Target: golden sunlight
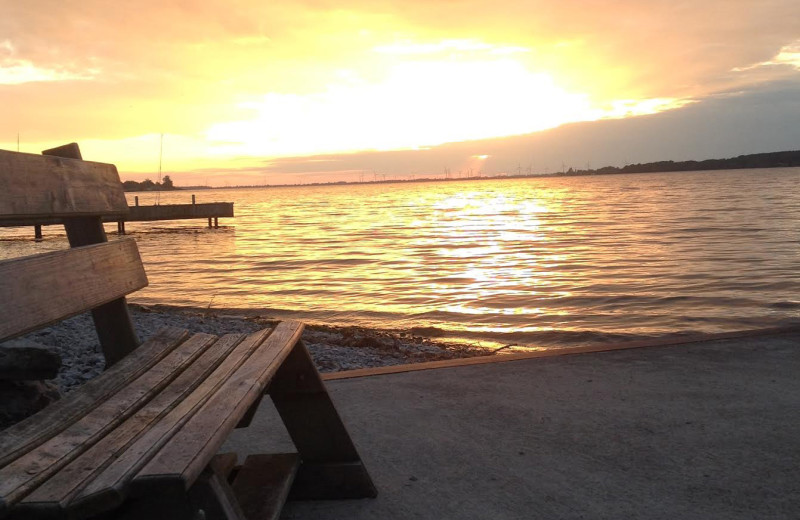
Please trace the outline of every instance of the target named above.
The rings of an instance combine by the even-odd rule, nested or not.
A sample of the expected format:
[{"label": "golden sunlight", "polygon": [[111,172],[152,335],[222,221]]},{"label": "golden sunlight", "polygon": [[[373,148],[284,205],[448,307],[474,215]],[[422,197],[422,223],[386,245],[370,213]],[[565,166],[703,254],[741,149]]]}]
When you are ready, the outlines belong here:
[{"label": "golden sunlight", "polygon": [[[254,114],[250,119],[214,124],[205,135],[214,145],[214,153],[225,155],[279,155],[410,148],[457,141],[520,134],[550,128],[571,121],[593,120],[603,116],[603,112],[593,107],[586,94],[569,92],[558,86],[549,73],[532,71],[512,56],[520,49],[503,47],[493,48],[487,44],[470,41],[383,47],[376,49],[382,53],[401,54],[406,57],[390,68],[384,77],[374,82],[364,80],[354,71],[340,71],[339,81],[329,83],[323,92],[304,94],[269,94],[241,106]],[[431,60],[427,55],[443,48],[465,50],[489,48],[493,51],[473,58],[469,52]]]},{"label": "golden sunlight", "polygon": [[[598,99],[599,94],[588,87],[583,93],[562,88],[549,70],[534,70],[529,49],[517,46],[497,45],[472,39],[431,42],[405,42],[375,46],[368,62],[337,71],[320,91],[303,93],[270,93],[240,104],[240,109],[251,114],[249,118],[213,124],[205,134],[212,157],[263,156],[269,157],[364,151],[409,149],[445,143],[524,134],[551,128],[567,123],[654,113],[679,107],[686,102],[670,98],[618,100]],[[384,57],[375,63],[375,54]]]},{"label": "golden sunlight", "polygon": [[[165,135],[164,168],[188,184],[210,174],[243,176],[238,183],[274,174],[276,182],[289,182],[287,175],[302,173],[317,179],[379,168],[389,175],[410,175],[456,167],[500,173],[526,163],[531,170],[552,171],[554,164],[619,164],[628,159],[631,140],[620,136],[618,147],[565,137],[572,129],[532,134],[571,123],[598,121],[581,127],[603,127],[602,119],[622,119],[678,109],[686,117],[725,98],[736,109],[732,96],[765,89],[770,100],[796,79],[800,53],[793,2],[780,0],[766,8],[753,0],[719,17],[721,3],[673,4],[656,12],[634,1],[578,8],[557,2],[516,2],[499,10],[494,2],[472,2],[468,10],[447,2],[430,3],[308,2],[293,3],[207,0],[190,9],[181,3],[146,0],[115,10],[94,9],[78,12],[63,2],[38,10],[32,2],[13,2],[0,31],[0,148],[36,152],[69,141],[80,141],[87,158],[115,163],[125,178],[152,173],[158,135]],[[697,154],[692,145],[662,138],[658,146],[637,148],[650,158]],[[338,155],[338,165],[300,167],[303,156]],[[753,133],[771,148],[789,133],[776,131],[768,140],[764,131]],[[721,151],[736,147],[739,133],[729,139],[716,139]],[[650,117],[669,132],[679,122]],[[542,143],[539,147],[518,144],[525,139]]]}]

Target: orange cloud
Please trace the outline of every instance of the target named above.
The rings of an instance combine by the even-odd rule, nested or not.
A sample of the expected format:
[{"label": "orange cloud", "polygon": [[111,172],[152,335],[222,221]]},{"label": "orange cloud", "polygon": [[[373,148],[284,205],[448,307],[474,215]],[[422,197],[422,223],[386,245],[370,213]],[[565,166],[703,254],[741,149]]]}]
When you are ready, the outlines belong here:
[{"label": "orange cloud", "polygon": [[794,0],[756,1],[621,0],[570,2],[514,0],[500,4],[483,0],[425,2],[410,0],[320,0],[279,3],[256,0],[190,2],[154,0],[115,4],[114,10],[99,0],[53,2],[30,0],[6,3],[0,23],[0,147],[14,147],[18,132],[28,152],[70,140],[88,141],[98,159],[119,162],[122,168],[135,171],[150,167],[133,152],[162,132],[169,135],[181,165],[191,166],[209,158],[255,157],[372,148],[412,147],[447,141],[527,132],[565,122],[661,111],[729,89],[796,76],[797,9]]}]

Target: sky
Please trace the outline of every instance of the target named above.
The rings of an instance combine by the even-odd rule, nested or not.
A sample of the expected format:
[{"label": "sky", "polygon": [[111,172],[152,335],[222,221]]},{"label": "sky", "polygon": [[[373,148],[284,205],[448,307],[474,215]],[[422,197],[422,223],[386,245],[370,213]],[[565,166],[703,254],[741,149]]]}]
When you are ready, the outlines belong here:
[{"label": "sky", "polygon": [[79,142],[85,159],[116,163],[124,180],[157,176],[163,138],[163,170],[178,184],[234,184],[320,181],[382,175],[410,176],[470,169],[498,172],[520,167],[554,171],[567,164],[579,167],[667,159],[697,159],[800,148],[800,7],[795,0],[608,0],[564,1],[402,0],[197,1],[143,0],[113,4],[96,0],[0,0],[0,148],[34,153],[67,142]]}]

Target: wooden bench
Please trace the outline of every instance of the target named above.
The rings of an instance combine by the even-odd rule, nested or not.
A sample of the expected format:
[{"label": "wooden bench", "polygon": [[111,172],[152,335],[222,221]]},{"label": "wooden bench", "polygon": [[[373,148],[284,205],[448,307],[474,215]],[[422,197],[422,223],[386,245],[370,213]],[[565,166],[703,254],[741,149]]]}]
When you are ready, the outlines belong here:
[{"label": "wooden bench", "polygon": [[[63,218],[71,249],[0,261],[0,342],[91,309],[107,366],[103,373],[35,415],[0,432],[0,518],[84,518],[257,519],[277,517],[287,496],[314,499],[373,497],[377,493],[300,337],[304,326],[291,320],[248,335],[230,333],[221,337],[166,327],[140,345],[126,307],[125,296],[148,284],[134,239],[107,241],[101,219],[123,214],[128,208],[115,166],[83,161],[75,144],[37,155],[0,151],[0,219]],[[249,456],[240,467],[235,454],[217,454],[233,428],[246,426],[264,394],[270,395],[298,453]]]}]

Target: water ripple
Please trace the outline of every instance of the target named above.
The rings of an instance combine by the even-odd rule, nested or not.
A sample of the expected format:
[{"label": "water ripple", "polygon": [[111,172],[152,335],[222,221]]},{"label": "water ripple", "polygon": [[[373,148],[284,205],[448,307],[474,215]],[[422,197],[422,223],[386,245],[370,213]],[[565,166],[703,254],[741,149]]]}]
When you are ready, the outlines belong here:
[{"label": "water ripple", "polygon": [[[466,340],[552,347],[750,328],[797,322],[800,314],[800,243],[800,192],[797,188],[800,168],[603,176],[585,178],[500,179],[487,181],[198,191],[197,202],[235,201],[237,219],[211,231],[202,222],[128,223],[147,268],[151,286],[133,296],[134,302],[253,308],[278,316],[393,328],[421,327]],[[45,242],[24,240],[31,230],[1,230],[0,238],[3,258],[66,246],[63,234],[47,227]],[[185,202],[191,193],[160,194],[162,204]],[[141,205],[150,203],[151,194],[139,194]]]}]

